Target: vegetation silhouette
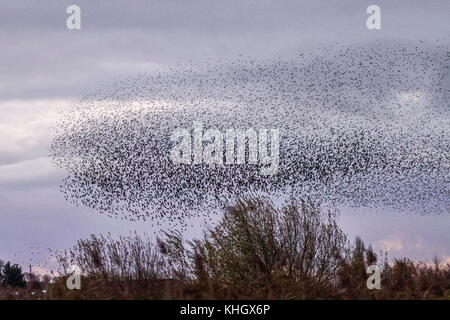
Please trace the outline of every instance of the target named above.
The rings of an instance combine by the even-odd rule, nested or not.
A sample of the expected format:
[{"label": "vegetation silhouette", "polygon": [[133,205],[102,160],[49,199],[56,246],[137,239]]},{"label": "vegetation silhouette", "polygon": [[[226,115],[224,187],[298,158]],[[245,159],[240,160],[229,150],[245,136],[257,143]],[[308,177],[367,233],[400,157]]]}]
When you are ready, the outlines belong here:
[{"label": "vegetation silhouette", "polygon": [[[64,267],[75,264],[81,267],[82,275],[82,290],[66,290],[64,275],[50,288],[48,297],[54,299],[279,299],[450,299],[450,264],[444,265],[437,260],[432,265],[401,258],[388,262],[387,253],[378,255],[358,237],[352,244],[337,223],[338,214],[310,200],[290,200],[279,209],[267,198],[247,198],[225,208],[222,220],[213,228],[207,229],[201,238],[185,241],[179,231],[168,231],[156,241],[134,234],[114,239],[110,235],[96,236],[80,241],[71,249],[59,255],[59,263]],[[382,273],[382,285],[380,290],[369,290],[366,285],[367,277],[366,268],[374,264],[380,265]]]}]

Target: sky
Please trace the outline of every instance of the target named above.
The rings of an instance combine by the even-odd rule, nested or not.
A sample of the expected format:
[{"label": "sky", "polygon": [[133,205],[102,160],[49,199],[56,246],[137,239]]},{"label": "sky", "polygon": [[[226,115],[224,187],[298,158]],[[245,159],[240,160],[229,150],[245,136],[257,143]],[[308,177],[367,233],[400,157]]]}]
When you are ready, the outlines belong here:
[{"label": "sky", "polygon": [[[299,52],[314,52],[319,47],[335,42],[346,44],[370,44],[376,41],[433,41],[438,38],[446,44],[450,42],[450,2],[446,0],[428,2],[415,0],[393,1],[278,1],[260,0],[124,1],[110,0],[104,1],[20,0],[10,1],[0,0],[0,239],[0,259],[14,261],[25,266],[44,261],[47,248],[58,250],[71,247],[78,239],[101,233],[124,234],[131,231],[152,232],[152,225],[141,222],[126,222],[105,217],[87,208],[74,206],[66,202],[59,189],[64,173],[50,165],[49,146],[60,114],[84,96],[117,79],[122,79],[142,71],[149,72],[167,69],[176,64],[213,58],[232,59],[241,55],[260,58],[287,57],[294,56]],[[430,215],[418,215],[414,213],[353,208],[342,208],[341,225],[352,237],[359,235],[377,250],[388,250],[392,257],[408,256],[414,259],[431,260],[435,254],[450,262],[450,214]],[[68,30],[66,26],[66,7],[76,3],[81,9],[81,30]],[[381,30],[368,30],[366,7],[376,3],[381,9]]]}]

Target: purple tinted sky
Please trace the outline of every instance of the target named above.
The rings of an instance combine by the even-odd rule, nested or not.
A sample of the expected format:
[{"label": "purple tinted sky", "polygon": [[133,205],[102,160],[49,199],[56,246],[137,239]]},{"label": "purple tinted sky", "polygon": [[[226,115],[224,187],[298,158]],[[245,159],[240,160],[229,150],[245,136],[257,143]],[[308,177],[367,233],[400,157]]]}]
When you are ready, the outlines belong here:
[{"label": "purple tinted sky", "polygon": [[[57,0],[35,1],[0,1],[0,111],[0,259],[12,260],[27,265],[44,260],[47,248],[60,249],[70,247],[77,239],[86,237],[93,233],[123,234],[132,230],[153,233],[151,225],[109,219],[82,207],[74,207],[65,202],[58,186],[64,173],[51,167],[48,157],[48,148],[52,132],[51,127],[58,118],[58,112],[68,107],[79,98],[115,78],[120,78],[144,70],[150,72],[157,68],[164,68],[178,62],[208,58],[233,58],[240,54],[258,57],[288,56],[336,41],[343,43],[370,43],[376,40],[433,41],[438,38],[448,44],[450,35],[450,2],[446,0],[429,2],[423,1],[376,1],[382,11],[382,30],[370,31],[366,28],[366,8],[374,1],[271,1],[263,0],[241,1],[234,0],[206,1],[65,1]],[[343,229],[353,236],[359,234],[378,250],[389,249],[393,257],[405,255],[419,259],[430,259],[436,254],[450,261],[450,215],[424,216],[391,211],[343,208],[341,220]],[[68,31],[65,25],[67,6],[75,2],[82,9],[82,30]]]}]

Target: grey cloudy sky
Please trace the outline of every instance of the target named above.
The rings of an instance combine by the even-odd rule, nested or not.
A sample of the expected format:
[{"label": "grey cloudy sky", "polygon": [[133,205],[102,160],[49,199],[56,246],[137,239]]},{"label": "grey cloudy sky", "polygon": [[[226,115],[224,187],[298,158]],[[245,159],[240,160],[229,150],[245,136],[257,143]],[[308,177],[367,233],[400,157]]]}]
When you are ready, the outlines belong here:
[{"label": "grey cloudy sky", "polygon": [[[310,51],[331,42],[369,44],[375,41],[440,41],[450,44],[450,4],[449,0],[435,1],[372,1],[348,0],[338,1],[200,0],[184,1],[46,0],[18,0],[10,1],[0,0],[0,243],[0,259],[18,259],[26,265],[30,263],[29,246],[59,249],[71,246],[76,239],[103,232],[125,233],[131,230],[149,231],[150,225],[112,220],[80,207],[76,208],[65,202],[58,187],[64,174],[51,167],[48,157],[48,148],[52,132],[51,127],[59,117],[59,113],[83,96],[112,81],[143,71],[149,72],[170,67],[175,63],[212,58],[233,58],[239,55],[255,57],[273,57],[294,55],[301,51]],[[353,235],[359,234],[378,249],[388,248],[395,255],[408,255],[414,258],[431,259],[434,253],[450,260],[450,215],[432,216],[418,216],[399,213],[349,209],[343,211],[342,222],[345,230]],[[381,6],[382,30],[371,31],[366,28],[366,9],[371,3]],[[67,30],[65,23],[67,18],[66,7],[74,3],[81,7],[82,21],[81,30]]]}]

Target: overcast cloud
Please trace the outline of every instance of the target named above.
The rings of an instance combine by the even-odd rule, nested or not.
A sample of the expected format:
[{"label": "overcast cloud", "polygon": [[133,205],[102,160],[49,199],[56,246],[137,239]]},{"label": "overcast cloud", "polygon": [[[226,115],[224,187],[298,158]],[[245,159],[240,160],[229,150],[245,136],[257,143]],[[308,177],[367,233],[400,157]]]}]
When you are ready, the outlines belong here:
[{"label": "overcast cloud", "polygon": [[[131,230],[152,231],[150,225],[111,220],[87,209],[74,207],[64,201],[58,187],[64,174],[51,167],[48,152],[52,131],[60,112],[85,95],[116,79],[132,76],[141,71],[165,70],[176,63],[213,58],[234,58],[240,55],[255,57],[289,57],[333,42],[369,45],[377,40],[389,42],[394,41],[436,43],[436,39],[447,45],[450,43],[450,4],[449,0],[433,1],[376,1],[382,12],[382,30],[370,31],[366,28],[366,8],[375,1],[270,1],[266,0],[118,1],[0,0],[0,259],[15,259],[14,254],[25,258],[20,263],[29,264],[29,246],[59,249],[72,245],[76,239],[103,232],[126,233]],[[378,249],[389,248],[394,255],[409,255],[415,258],[430,259],[435,253],[444,258],[450,258],[450,215],[432,217],[390,212],[367,212],[367,210],[344,209],[342,220],[344,229],[354,235],[359,234]],[[65,27],[66,9],[71,3],[81,6],[82,20],[81,30],[70,31]]]}]

